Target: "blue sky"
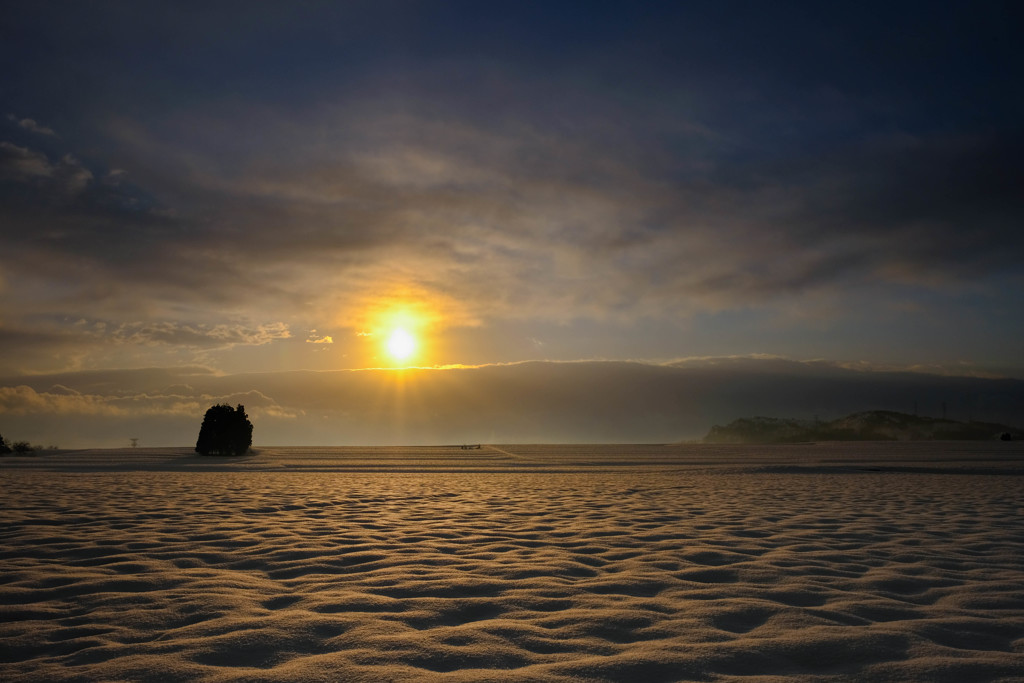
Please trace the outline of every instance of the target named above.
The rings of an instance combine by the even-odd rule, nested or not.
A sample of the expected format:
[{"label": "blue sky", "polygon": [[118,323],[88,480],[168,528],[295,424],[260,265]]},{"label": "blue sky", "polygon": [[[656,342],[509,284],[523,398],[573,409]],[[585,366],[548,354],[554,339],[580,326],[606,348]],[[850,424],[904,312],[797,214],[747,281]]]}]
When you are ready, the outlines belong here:
[{"label": "blue sky", "polygon": [[[529,361],[631,360],[654,364],[721,356],[829,361],[847,368],[1024,377],[1024,198],[1021,10],[1013,3],[304,2],[246,3],[10,2],[0,10],[0,55],[7,66],[0,90],[0,376],[13,388],[29,377],[56,373],[201,366],[214,373],[333,371],[402,365],[471,366]],[[389,358],[385,342],[395,327],[408,328],[418,341],[413,358]]]}]

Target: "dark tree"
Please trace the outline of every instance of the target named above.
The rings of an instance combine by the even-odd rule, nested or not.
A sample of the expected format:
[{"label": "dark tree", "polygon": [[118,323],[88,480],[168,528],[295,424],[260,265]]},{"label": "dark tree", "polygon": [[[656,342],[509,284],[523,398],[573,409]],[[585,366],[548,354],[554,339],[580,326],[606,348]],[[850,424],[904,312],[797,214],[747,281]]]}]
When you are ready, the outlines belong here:
[{"label": "dark tree", "polygon": [[2,435],[0,435],[0,454],[10,453],[12,449],[8,445],[4,439]]},{"label": "dark tree", "polygon": [[207,410],[199,434],[195,450],[203,455],[241,455],[248,451],[252,443],[252,434],[253,426],[240,403],[235,409],[226,404],[214,405]]}]

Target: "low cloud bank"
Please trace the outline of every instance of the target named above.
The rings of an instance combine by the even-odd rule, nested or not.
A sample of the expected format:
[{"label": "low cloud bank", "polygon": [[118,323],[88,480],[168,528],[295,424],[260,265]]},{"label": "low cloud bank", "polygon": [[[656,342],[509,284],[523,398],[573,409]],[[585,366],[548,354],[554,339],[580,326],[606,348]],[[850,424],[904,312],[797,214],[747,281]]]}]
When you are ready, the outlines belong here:
[{"label": "low cloud bank", "polygon": [[195,368],[68,373],[0,380],[0,434],[70,447],[126,446],[132,436],[149,446],[186,445],[194,441],[204,410],[214,403],[243,403],[254,421],[256,445],[355,445],[484,442],[665,442],[701,438],[713,425],[752,415],[831,419],[859,410],[882,409],[964,420],[985,420],[1020,426],[1024,419],[1024,381],[904,372],[876,372],[851,369],[827,362],[802,362],[765,358],[718,358],[659,365],[631,362],[524,363],[461,368],[217,375]]}]

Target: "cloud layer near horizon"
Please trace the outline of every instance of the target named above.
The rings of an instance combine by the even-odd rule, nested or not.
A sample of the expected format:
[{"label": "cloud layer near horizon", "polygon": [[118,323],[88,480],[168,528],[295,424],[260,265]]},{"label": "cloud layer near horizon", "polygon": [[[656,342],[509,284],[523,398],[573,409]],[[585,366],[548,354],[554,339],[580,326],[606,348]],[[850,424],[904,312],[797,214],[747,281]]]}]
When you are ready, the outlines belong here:
[{"label": "cloud layer near horizon", "polygon": [[474,442],[669,442],[703,437],[711,426],[754,415],[830,419],[860,410],[885,409],[965,419],[1016,424],[1024,407],[1024,381],[857,370],[822,362],[798,362],[766,358],[712,358],[658,365],[618,362],[528,363],[445,369],[302,372],[218,375],[204,368],[82,372],[7,379],[0,388],[0,432],[6,437],[71,447],[126,447],[128,437],[139,437],[146,446],[187,446],[194,438],[206,408],[216,403],[243,404],[255,424],[256,445],[331,445],[432,444]]}]

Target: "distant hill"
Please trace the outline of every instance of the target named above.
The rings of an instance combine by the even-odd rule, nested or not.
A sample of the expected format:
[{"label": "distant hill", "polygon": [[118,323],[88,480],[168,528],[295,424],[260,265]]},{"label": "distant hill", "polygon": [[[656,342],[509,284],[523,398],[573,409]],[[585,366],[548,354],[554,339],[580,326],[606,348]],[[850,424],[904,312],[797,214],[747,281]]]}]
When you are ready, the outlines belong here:
[{"label": "distant hill", "polygon": [[760,417],[742,418],[725,425],[714,425],[704,439],[705,443],[789,443],[811,441],[846,441],[869,440],[875,441],[960,440],[1024,439],[1024,431],[997,423],[969,422],[923,417],[892,411],[877,410],[857,413],[829,422]]}]

